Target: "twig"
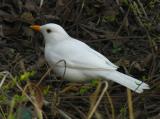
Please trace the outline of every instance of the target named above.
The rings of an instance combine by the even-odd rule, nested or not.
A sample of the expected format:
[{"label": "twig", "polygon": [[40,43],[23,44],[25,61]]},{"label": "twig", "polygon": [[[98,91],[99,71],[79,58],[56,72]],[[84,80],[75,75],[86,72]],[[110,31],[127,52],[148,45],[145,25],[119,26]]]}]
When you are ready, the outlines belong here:
[{"label": "twig", "polygon": [[68,116],[65,112],[59,109],[57,109],[60,115],[61,114],[64,118],[65,119],[72,119],[72,118]]},{"label": "twig", "polygon": [[150,49],[151,47],[152,54],[155,54],[154,50],[155,51],[157,51],[157,46],[156,46],[154,41],[152,39],[149,32],[145,26],[144,25],[139,16],[140,16],[138,13],[139,10],[137,6],[136,2],[131,3],[133,2],[130,0],[129,1],[130,3],[132,8],[135,8],[136,6],[136,10],[133,10],[133,12],[139,24],[144,30],[146,33],[147,37],[149,41]]},{"label": "twig", "polygon": [[49,68],[41,78],[40,81],[35,85],[37,86],[41,85],[40,84],[44,79],[50,72],[52,69],[53,68]]},{"label": "twig", "polygon": [[94,106],[97,100],[99,94],[101,90],[102,82],[98,82],[98,84],[95,91],[90,97],[90,103],[91,101],[90,106],[89,112],[88,115],[90,113]]},{"label": "twig", "polygon": [[24,90],[22,88],[17,82],[10,72],[6,71],[4,71],[0,73],[9,74],[6,76],[9,76],[16,84],[16,85],[23,93],[34,106],[36,110],[38,118],[41,119],[43,119],[42,112],[41,108],[40,110],[37,104],[32,100],[32,97],[31,99],[25,91],[24,93]]},{"label": "twig", "polygon": [[104,82],[105,86],[102,91],[102,93],[101,93],[99,98],[96,103],[92,109],[92,110],[89,115],[87,119],[91,119],[98,106],[100,103],[100,102],[104,95],[108,87],[108,82],[106,81]]},{"label": "twig", "polygon": [[127,95],[128,103],[129,115],[129,119],[134,119],[133,105],[132,96],[131,90],[129,89],[127,89]]},{"label": "twig", "polygon": [[0,75],[3,74],[5,75],[3,77],[0,83],[0,88],[1,88],[4,82],[9,74],[7,73],[5,74],[4,73],[6,72],[0,72]]},{"label": "twig", "polygon": [[115,119],[115,111],[112,100],[107,90],[106,93],[109,103],[111,107],[112,117],[112,119]]},{"label": "twig", "polygon": [[[132,94],[131,90],[127,88],[127,93],[128,107],[129,115],[129,119],[134,119],[133,105]],[[123,66],[124,69],[127,74],[129,74],[130,71],[133,65],[131,65],[129,71],[129,73],[125,66]],[[135,90],[136,91],[143,82],[138,86],[137,87]]]},{"label": "twig", "polygon": [[0,111],[4,119],[7,119],[6,115],[1,106],[0,107]]},{"label": "twig", "polygon": [[140,0],[137,0],[138,3],[142,10],[144,15],[146,18],[147,20],[148,18],[147,13],[146,13],[144,8],[143,5]]},{"label": "twig", "polygon": [[130,7],[129,7],[124,17],[121,25],[117,31],[114,36],[114,37],[116,40],[119,33],[125,24],[125,23],[127,20],[128,15],[130,10]]},{"label": "twig", "polygon": [[41,8],[43,4],[44,0],[40,0],[40,4],[39,7]]}]

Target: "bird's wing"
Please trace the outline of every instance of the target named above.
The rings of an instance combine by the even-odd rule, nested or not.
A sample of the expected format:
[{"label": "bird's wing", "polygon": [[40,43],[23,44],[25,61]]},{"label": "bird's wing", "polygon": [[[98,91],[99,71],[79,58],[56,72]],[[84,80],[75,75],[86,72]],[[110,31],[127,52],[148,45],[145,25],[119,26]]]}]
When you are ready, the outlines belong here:
[{"label": "bird's wing", "polygon": [[[74,39],[72,40],[66,40],[62,42],[59,44],[55,45],[54,49],[52,52],[53,47],[48,51],[50,51],[47,57],[50,57],[50,62],[52,62],[51,60],[57,61],[57,62],[61,60],[65,60],[66,64],[67,67],[72,68],[82,69],[99,70],[116,70],[117,68],[117,66],[116,66],[109,61],[109,60],[99,53],[90,48],[89,46],[82,42]],[[64,66],[64,63],[59,63],[59,66]]]},{"label": "bird's wing", "polygon": [[89,47],[88,50],[92,52],[98,56],[98,57],[103,59],[103,61],[104,59],[107,64],[112,66],[117,69],[119,67],[117,66],[111,62],[104,56],[98,52],[93,49]]}]

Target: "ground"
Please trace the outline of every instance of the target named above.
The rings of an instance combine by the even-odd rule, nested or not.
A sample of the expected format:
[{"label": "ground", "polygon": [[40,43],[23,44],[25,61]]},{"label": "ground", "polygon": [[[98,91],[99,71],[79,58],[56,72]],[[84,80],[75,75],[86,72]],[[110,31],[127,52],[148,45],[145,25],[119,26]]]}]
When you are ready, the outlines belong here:
[{"label": "ground", "polygon": [[[42,35],[31,30],[29,26],[33,24],[57,23],[64,27],[64,28],[71,36],[80,40],[86,43],[107,57],[111,61],[120,67],[118,70],[133,76],[149,84],[151,89],[146,91],[142,94],[131,93],[121,86],[113,82],[109,82],[109,87],[102,99],[95,114],[92,118],[95,119],[128,119],[160,119],[160,113],[160,45],[160,2],[157,0],[138,0],[134,1],[128,0],[117,0],[113,1],[109,0],[0,0],[0,117],[6,119],[6,118],[13,119],[30,119],[33,117],[37,117],[42,118],[42,113],[44,118],[53,119],[53,118],[62,119],[71,117],[73,119],[82,119],[86,118],[92,101],[90,97],[97,88],[98,82],[94,81],[89,84],[72,84],[69,82],[63,80],[63,78],[55,78],[54,71],[48,65],[44,58],[44,43]],[[63,92],[66,88],[73,86],[70,90]],[[128,104],[134,104],[130,106],[133,111],[130,111]],[[132,96],[132,100],[126,100]]]}]

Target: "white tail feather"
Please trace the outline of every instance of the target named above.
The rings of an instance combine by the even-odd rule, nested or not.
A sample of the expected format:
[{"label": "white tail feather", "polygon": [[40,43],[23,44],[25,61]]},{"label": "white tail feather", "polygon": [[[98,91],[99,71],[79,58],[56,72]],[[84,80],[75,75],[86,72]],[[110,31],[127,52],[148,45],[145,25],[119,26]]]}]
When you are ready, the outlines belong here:
[{"label": "white tail feather", "polygon": [[111,80],[128,88],[138,93],[142,93],[144,89],[149,89],[149,85],[139,80],[124,74],[117,71],[106,71],[108,72],[103,72],[102,76],[106,79]]}]

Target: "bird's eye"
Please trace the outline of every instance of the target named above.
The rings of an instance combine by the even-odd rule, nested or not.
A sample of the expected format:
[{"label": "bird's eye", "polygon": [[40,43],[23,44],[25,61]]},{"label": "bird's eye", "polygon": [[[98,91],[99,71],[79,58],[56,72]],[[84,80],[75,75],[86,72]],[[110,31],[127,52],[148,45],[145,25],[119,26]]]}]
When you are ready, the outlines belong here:
[{"label": "bird's eye", "polygon": [[49,29],[46,30],[48,34],[49,33],[52,31]]}]

